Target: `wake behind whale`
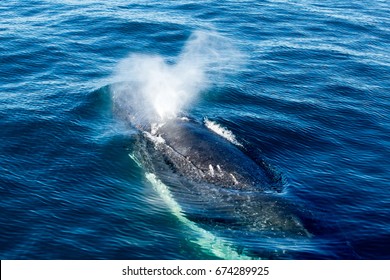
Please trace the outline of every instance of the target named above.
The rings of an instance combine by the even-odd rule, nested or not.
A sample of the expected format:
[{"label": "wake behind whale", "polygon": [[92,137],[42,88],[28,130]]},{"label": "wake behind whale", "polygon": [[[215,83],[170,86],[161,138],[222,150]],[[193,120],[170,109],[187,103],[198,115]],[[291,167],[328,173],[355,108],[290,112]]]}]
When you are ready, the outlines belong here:
[{"label": "wake behind whale", "polygon": [[233,245],[236,239],[244,237],[266,240],[284,240],[280,244],[276,242],[274,248],[283,249],[287,240],[301,240],[311,236],[295,213],[293,205],[283,196],[284,189],[280,174],[261,158],[252,156],[243,146],[228,140],[210,129],[202,122],[196,121],[183,112],[207,86],[216,72],[223,73],[227,60],[220,52],[230,54],[230,67],[237,66],[240,56],[225,38],[213,33],[209,34],[201,32],[193,35],[186,44],[176,63],[170,64],[160,57],[134,55],[121,64],[117,78],[129,77],[124,80],[116,79],[112,87],[115,113],[126,121],[137,131],[131,156],[145,171],[146,176],[169,206],[172,212],[192,229],[200,234],[198,241],[202,248],[208,247],[217,256],[224,258],[238,258],[246,255],[260,257],[257,253],[250,250],[245,255],[237,252],[248,249]]}]

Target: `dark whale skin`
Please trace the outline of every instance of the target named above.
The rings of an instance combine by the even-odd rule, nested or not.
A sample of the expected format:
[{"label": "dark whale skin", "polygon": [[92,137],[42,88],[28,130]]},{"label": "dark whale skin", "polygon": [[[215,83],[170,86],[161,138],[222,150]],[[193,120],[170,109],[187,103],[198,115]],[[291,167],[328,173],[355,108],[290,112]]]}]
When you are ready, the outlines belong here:
[{"label": "dark whale skin", "polygon": [[258,232],[263,237],[279,237],[294,236],[306,237],[310,235],[303,226],[300,220],[294,213],[294,207],[280,195],[282,188],[280,177],[272,172],[264,162],[254,160],[231,142],[210,130],[205,125],[186,118],[174,118],[147,130],[142,130],[135,144],[134,154],[148,173],[153,173],[163,183],[168,186],[170,191],[186,216],[197,223],[227,228],[231,230],[237,229],[241,231]]}]

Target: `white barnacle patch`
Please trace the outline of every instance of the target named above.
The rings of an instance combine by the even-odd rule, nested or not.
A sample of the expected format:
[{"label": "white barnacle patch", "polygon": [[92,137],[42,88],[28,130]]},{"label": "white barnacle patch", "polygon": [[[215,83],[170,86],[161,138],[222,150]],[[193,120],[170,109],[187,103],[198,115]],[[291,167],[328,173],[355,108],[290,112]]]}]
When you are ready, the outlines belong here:
[{"label": "white barnacle patch", "polygon": [[164,126],[165,123],[152,123],[151,126],[151,133],[152,135],[156,135],[156,134],[158,130],[159,129],[163,126]]},{"label": "white barnacle patch", "polygon": [[163,138],[159,135],[155,137],[155,141],[159,144],[161,144],[165,143],[165,139]]},{"label": "white barnacle patch", "polygon": [[159,135],[156,136],[148,132],[144,132],[144,133],[148,139],[149,138],[155,145],[162,144],[166,143],[165,142],[164,138],[163,138]]},{"label": "white barnacle patch", "polygon": [[209,172],[212,177],[213,177],[215,173],[214,174],[214,169],[212,165],[210,163],[209,166]]},{"label": "white barnacle patch", "polygon": [[234,184],[238,184],[238,182],[234,175],[231,173],[230,174],[231,178],[232,177]]}]

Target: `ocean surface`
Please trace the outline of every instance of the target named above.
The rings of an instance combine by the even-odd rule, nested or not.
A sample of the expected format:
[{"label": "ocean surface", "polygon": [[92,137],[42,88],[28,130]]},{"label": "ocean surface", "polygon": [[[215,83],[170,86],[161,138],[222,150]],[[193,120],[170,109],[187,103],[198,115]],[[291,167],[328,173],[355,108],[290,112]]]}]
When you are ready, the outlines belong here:
[{"label": "ocean surface", "polygon": [[[231,258],[309,259],[390,259],[390,2],[385,0],[361,1],[310,0],[298,1],[93,1],[36,1],[4,0],[0,5],[0,259],[208,259]],[[115,85],[135,83],[142,84],[143,92],[158,93],[163,110],[172,110],[202,123],[208,123],[234,141],[255,150],[282,175],[284,190],[278,196],[292,201],[303,215],[302,221],[310,235],[304,238],[268,238],[236,228],[230,235],[186,218],[166,188],[153,179],[131,156],[137,131],[123,116],[127,114],[126,100],[115,98]],[[128,94],[140,94],[135,87]],[[152,108],[137,108],[144,112]]]}]

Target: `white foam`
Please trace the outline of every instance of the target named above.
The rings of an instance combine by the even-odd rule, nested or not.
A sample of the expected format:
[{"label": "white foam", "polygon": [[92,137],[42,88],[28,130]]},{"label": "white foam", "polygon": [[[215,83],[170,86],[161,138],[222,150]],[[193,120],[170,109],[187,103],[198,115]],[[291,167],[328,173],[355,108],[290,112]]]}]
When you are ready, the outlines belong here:
[{"label": "white foam", "polygon": [[158,129],[162,127],[162,125],[163,127],[165,123],[152,123],[151,126],[151,134],[154,135],[157,133]]},{"label": "white foam", "polygon": [[140,162],[137,158],[134,153],[130,153],[132,154],[129,154],[129,157],[136,163],[138,167],[142,167],[142,166]]},{"label": "white foam", "polygon": [[158,136],[152,134],[148,132],[143,132],[146,137],[150,139],[153,143],[157,145],[159,144],[163,144],[165,143],[165,139],[163,138],[159,135],[156,135]]},{"label": "white foam", "polygon": [[238,182],[234,175],[231,173],[230,174],[234,182],[234,184],[238,184]]},{"label": "white foam", "polygon": [[221,126],[217,123],[209,120],[206,118],[204,121],[204,122],[206,126],[207,127],[214,132],[223,137],[232,143],[238,146],[243,146],[236,138],[234,134],[229,130]]},{"label": "white foam", "polygon": [[209,171],[211,176],[214,177],[214,173],[215,175],[214,170],[214,169],[212,165],[210,163],[209,165]]},{"label": "white foam", "polygon": [[221,237],[217,236],[206,230],[200,227],[195,223],[186,218],[179,204],[175,201],[170,192],[168,187],[164,184],[157,178],[155,174],[151,173],[146,173],[146,177],[152,184],[156,190],[175,216],[193,232],[196,234],[196,243],[204,249],[210,252],[216,256],[223,259],[244,260],[253,259],[243,254],[239,254],[228,242]]}]

